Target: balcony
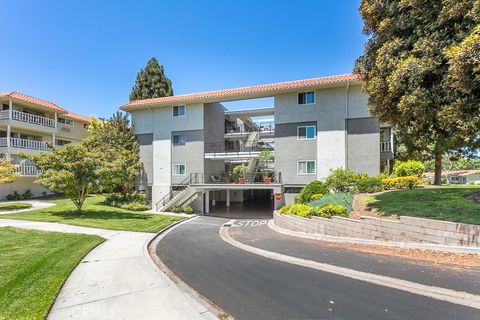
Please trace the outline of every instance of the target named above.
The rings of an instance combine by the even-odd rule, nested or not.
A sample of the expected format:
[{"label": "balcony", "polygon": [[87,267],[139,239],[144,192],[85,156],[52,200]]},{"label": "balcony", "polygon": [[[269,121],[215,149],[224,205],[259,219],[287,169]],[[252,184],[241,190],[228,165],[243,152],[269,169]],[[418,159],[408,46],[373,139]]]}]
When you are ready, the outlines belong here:
[{"label": "balcony", "polygon": [[274,146],[273,142],[255,141],[249,146],[231,146],[224,143],[217,143],[213,144],[205,143],[205,158],[210,159],[231,159],[235,158],[239,159],[246,158],[254,158],[259,156],[260,152],[264,150],[274,151]]},{"label": "balcony", "polygon": [[225,129],[225,138],[232,138],[245,137],[251,134],[252,133],[256,133],[257,131],[260,136],[273,136],[275,132],[275,126],[273,121],[271,122],[262,122],[257,124],[259,128],[250,128],[246,130],[240,127],[233,127],[227,126]]},{"label": "balcony", "polygon": [[42,171],[38,169],[37,168],[35,165],[20,165],[15,168],[15,172],[19,173],[23,176],[36,176],[42,173]]},{"label": "balcony", "polygon": [[[41,142],[33,140],[22,139],[18,138],[10,138],[10,147],[17,148],[33,150],[46,151],[50,151],[51,149],[45,142]],[[0,147],[6,147],[8,146],[7,141],[8,138],[0,138]]]},{"label": "balcony", "polygon": [[[33,124],[50,128],[55,128],[55,121],[56,120],[36,115],[18,111],[12,109],[11,119],[14,120],[26,123]],[[10,114],[9,110],[0,111],[0,120],[10,119]]]},{"label": "balcony", "polygon": [[391,142],[389,141],[381,141],[380,144],[380,152],[383,153],[388,153],[392,152],[391,146]]}]

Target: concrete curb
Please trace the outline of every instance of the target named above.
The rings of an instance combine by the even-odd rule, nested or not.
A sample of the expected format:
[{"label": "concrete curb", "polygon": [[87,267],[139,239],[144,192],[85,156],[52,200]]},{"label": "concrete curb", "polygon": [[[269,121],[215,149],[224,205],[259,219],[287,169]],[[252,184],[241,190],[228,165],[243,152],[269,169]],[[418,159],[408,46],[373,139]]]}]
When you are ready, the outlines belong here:
[{"label": "concrete curb", "polygon": [[219,319],[219,318],[233,320],[231,316],[226,317],[227,313],[219,307],[189,286],[164,264],[156,253],[155,249],[158,244],[168,233],[181,225],[197,218],[197,215],[175,223],[162,230],[156,234],[148,241],[146,243],[144,247],[144,255],[148,256],[148,258],[150,266],[156,270],[155,272],[161,271],[162,274],[171,281],[173,285],[177,286],[185,295],[189,299],[191,304],[206,320]]},{"label": "concrete curb", "polygon": [[272,218],[267,224],[270,229],[276,232],[286,235],[302,238],[323,241],[342,243],[346,243],[368,245],[390,247],[406,249],[413,249],[437,251],[445,252],[460,253],[480,254],[480,248],[476,247],[468,247],[448,246],[435,244],[421,243],[395,242],[388,242],[376,240],[370,240],[357,238],[343,237],[338,237],[326,235],[315,234],[293,231],[276,226]]}]

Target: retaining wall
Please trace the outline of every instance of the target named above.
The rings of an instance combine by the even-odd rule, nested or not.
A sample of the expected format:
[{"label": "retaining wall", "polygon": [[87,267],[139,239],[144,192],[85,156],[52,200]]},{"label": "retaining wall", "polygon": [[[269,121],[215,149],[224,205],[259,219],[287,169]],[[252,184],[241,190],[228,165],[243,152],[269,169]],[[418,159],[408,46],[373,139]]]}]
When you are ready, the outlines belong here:
[{"label": "retaining wall", "polygon": [[284,215],[274,212],[274,224],[278,227],[292,231],[301,232],[312,234],[325,235],[341,237],[349,237],[362,239],[401,242],[425,243],[429,243],[453,246],[457,246],[480,247],[480,226],[474,225],[419,218],[401,216],[399,220],[391,220],[365,216],[360,219],[352,219],[339,217],[335,217],[328,219],[318,217],[306,218]]}]

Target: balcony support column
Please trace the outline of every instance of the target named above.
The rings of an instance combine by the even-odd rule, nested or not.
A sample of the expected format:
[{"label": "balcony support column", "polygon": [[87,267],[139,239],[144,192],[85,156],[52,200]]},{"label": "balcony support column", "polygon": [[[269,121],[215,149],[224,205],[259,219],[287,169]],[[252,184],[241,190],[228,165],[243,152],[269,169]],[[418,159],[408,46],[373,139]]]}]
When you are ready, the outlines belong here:
[{"label": "balcony support column", "polygon": [[7,150],[6,159],[9,160],[10,160],[10,153],[11,137],[11,127],[9,123],[7,126]]},{"label": "balcony support column", "polygon": [[394,139],[393,134],[392,127],[389,128],[390,138],[390,149],[389,151],[393,153],[394,153]]},{"label": "balcony support column", "polygon": [[54,132],[52,135],[52,145],[55,146],[55,144],[56,136]]},{"label": "balcony support column", "polygon": [[11,121],[12,117],[13,104],[12,100],[9,100],[9,118]]},{"label": "balcony support column", "polygon": [[227,189],[226,192],[226,206],[229,207],[230,207],[230,189]]},{"label": "balcony support column", "polygon": [[210,192],[208,189],[205,193],[205,214],[208,214],[210,211],[210,207],[209,209],[210,203]]},{"label": "balcony support column", "polygon": [[55,111],[54,116],[54,125],[55,129],[57,129],[58,117],[57,113]]}]

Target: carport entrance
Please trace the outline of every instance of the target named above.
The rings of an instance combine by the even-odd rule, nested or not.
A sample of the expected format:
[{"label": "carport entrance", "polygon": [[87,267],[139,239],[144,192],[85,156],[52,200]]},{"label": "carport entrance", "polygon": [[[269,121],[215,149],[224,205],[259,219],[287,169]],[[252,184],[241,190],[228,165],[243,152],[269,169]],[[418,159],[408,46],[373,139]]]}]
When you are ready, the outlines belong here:
[{"label": "carport entrance", "polygon": [[[255,218],[272,218],[274,207],[274,194],[272,189],[248,189],[246,190],[218,190],[208,191],[210,192],[209,196],[204,198],[205,206],[207,199],[209,202],[209,209],[207,215],[236,219]],[[230,200],[229,207],[227,204],[227,196]],[[228,191],[231,195],[227,195]]]}]

